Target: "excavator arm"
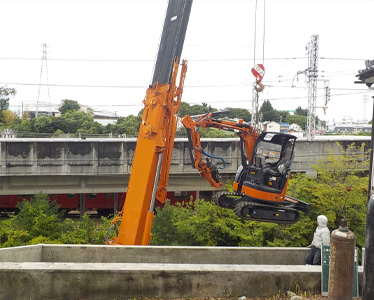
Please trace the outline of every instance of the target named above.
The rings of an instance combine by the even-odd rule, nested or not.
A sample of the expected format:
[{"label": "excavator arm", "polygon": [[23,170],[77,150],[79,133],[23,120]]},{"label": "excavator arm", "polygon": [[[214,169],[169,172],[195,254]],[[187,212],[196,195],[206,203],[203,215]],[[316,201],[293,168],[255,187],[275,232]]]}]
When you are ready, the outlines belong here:
[{"label": "excavator arm", "polygon": [[247,158],[250,158],[252,153],[254,144],[258,135],[256,130],[251,126],[246,124],[241,119],[237,122],[214,119],[212,118],[215,113],[210,113],[199,116],[195,119],[189,115],[185,116],[181,119],[181,123],[183,124],[187,131],[191,159],[193,167],[197,169],[200,173],[200,176],[204,178],[209,182],[211,186],[218,188],[222,186],[222,184],[219,180],[218,170],[217,169],[216,164],[208,159],[208,157],[204,163],[203,156],[204,153],[201,144],[200,133],[199,128],[213,128],[236,133],[240,137],[242,145],[242,163],[246,163]]}]

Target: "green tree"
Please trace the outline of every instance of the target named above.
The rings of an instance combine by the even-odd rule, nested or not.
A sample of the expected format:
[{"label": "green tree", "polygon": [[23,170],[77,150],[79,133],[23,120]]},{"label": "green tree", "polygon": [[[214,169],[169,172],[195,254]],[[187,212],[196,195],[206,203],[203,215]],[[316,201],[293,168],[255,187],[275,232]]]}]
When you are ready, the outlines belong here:
[{"label": "green tree", "polygon": [[128,116],[119,118],[116,125],[117,125],[114,132],[112,133],[121,134],[125,134],[128,136],[137,136],[139,131],[141,116],[138,116],[130,115]]},{"label": "green tree", "polygon": [[18,205],[19,213],[15,219],[14,218],[14,223],[17,228],[21,228],[28,231],[31,237],[45,236],[51,239],[57,239],[59,235],[58,226],[60,222],[59,213],[59,206],[55,202],[49,203],[48,194],[37,194],[33,200],[29,201],[23,201]]},{"label": "green tree", "polygon": [[191,115],[191,116],[204,114],[210,112],[217,111],[217,109],[213,108],[209,105],[206,103],[202,103],[202,105],[192,105],[192,106],[184,102],[181,103],[180,112],[180,117],[182,117],[186,115]]},{"label": "green tree", "polygon": [[304,109],[300,106],[298,106],[295,111],[295,115],[303,116],[307,116],[308,110],[306,109]]},{"label": "green tree", "polygon": [[78,102],[74,100],[64,99],[64,101],[63,99],[59,108],[59,111],[62,113],[60,114],[64,114],[69,111],[78,111],[80,108],[81,107]]},{"label": "green tree", "polygon": [[29,201],[24,201],[18,204],[19,213],[0,223],[0,241],[2,247],[19,246],[19,245],[32,244],[35,240],[46,242],[51,242],[55,243],[60,234],[59,231],[59,226],[60,220],[58,212],[58,205],[54,203],[49,203],[47,194],[37,194],[33,200]]},{"label": "green tree", "polygon": [[226,117],[230,119],[238,118],[239,119],[243,119],[243,121],[248,122],[252,121],[251,120],[251,115],[248,110],[240,108],[226,108],[223,110],[229,110],[227,111],[229,112],[221,117]]},{"label": "green tree", "polygon": [[[169,205],[162,209],[158,208],[154,223],[152,244],[159,245],[249,246],[275,246],[282,247],[287,246],[299,247],[308,245],[312,240],[316,217],[320,214],[326,215],[329,220],[329,228],[332,230],[338,227],[341,218],[347,218],[350,229],[356,234],[357,246],[363,247],[365,238],[365,227],[368,177],[362,177],[362,170],[368,170],[368,157],[363,147],[357,148],[353,144],[341,150],[342,155],[337,156],[331,153],[319,161],[314,167],[318,174],[317,178],[301,175],[294,175],[290,180],[287,194],[312,205],[312,215],[301,214],[301,218],[296,224],[286,225],[248,221],[243,221],[234,214],[232,210],[218,207],[211,202],[197,200],[193,204],[173,207]],[[232,180],[225,185],[227,190],[232,190]]]},{"label": "green tree", "polygon": [[33,127],[36,132],[41,133],[53,133],[54,131],[52,123],[53,123],[53,117],[43,115],[38,117],[33,120]]},{"label": "green tree", "polygon": [[302,115],[288,115],[285,120],[287,122],[290,124],[294,124],[293,123],[297,124],[302,127],[301,128],[305,130],[307,122],[307,117]]},{"label": "green tree", "polygon": [[152,228],[152,245],[179,245],[180,236],[178,236],[178,232],[177,228],[174,223],[174,220],[178,213],[179,207],[170,205],[170,200],[167,200],[163,208],[156,208],[156,218]]},{"label": "green tree", "polygon": [[74,221],[68,218],[64,219],[59,211],[59,206],[54,202],[49,202],[48,194],[38,194],[30,201],[23,201],[18,205],[19,213],[8,218],[0,221],[0,247],[9,247],[40,243],[65,243],[88,244],[103,244],[105,240],[104,237],[105,233],[110,226],[110,219],[102,218],[100,223],[95,222],[86,214],[81,221]]},{"label": "green tree", "polygon": [[288,115],[289,116],[290,116],[289,112],[285,111],[275,111],[277,112],[276,117],[279,121],[280,122],[287,122]]},{"label": "green tree", "polygon": [[346,219],[350,228],[356,235],[357,245],[363,248],[365,236],[364,232],[365,228],[367,195],[368,177],[363,175],[363,171],[368,169],[368,153],[364,151],[365,144],[357,148],[353,143],[345,149],[339,144],[341,155],[336,155],[331,151],[313,166],[318,175],[316,179],[301,175],[290,181],[290,185],[288,191],[290,195],[312,204],[312,211],[311,220],[315,220],[318,214],[323,214],[328,217],[330,229],[338,228],[341,218]]},{"label": "green tree", "polygon": [[279,122],[279,115],[277,112],[272,106],[269,100],[265,100],[261,107],[259,111],[259,114],[262,115],[262,121],[274,121]]},{"label": "green tree", "polygon": [[16,90],[13,88],[0,87],[0,122],[4,122],[4,113],[9,107],[9,103],[10,97],[14,97],[16,94]]},{"label": "green tree", "polygon": [[29,134],[33,131],[32,127],[33,129],[32,121],[30,120],[25,120],[27,119],[23,120],[19,123],[14,126],[15,129],[18,133],[18,137],[29,137]]},{"label": "green tree", "polygon": [[80,222],[77,222],[70,219],[65,219],[61,225],[60,230],[61,235],[59,241],[65,244],[104,244],[105,240],[105,232],[109,229],[110,225],[110,221],[102,216],[100,224],[94,221],[88,216],[90,215],[85,214]]}]

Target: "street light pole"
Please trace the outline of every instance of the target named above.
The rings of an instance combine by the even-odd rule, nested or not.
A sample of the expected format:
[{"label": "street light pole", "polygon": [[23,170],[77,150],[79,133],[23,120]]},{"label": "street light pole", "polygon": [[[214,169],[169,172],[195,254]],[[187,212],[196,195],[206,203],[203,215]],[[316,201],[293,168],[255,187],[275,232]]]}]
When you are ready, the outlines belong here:
[{"label": "street light pole", "polygon": [[370,158],[369,191],[368,195],[367,214],[366,227],[365,248],[364,267],[363,290],[363,300],[370,300],[374,299],[374,277],[372,271],[374,267],[374,244],[372,239],[374,238],[374,181],[373,163],[374,133],[374,100],[373,102],[372,127],[371,135]]},{"label": "street light pole", "polygon": [[[372,125],[371,135],[370,158],[369,190],[368,191],[367,217],[366,224],[365,248],[364,267],[363,290],[363,300],[370,300],[374,299],[374,275],[373,271],[374,265],[374,169],[374,156],[373,158],[374,150],[374,100],[373,102]],[[369,89],[374,89],[372,86],[374,82],[374,60],[367,60],[365,63],[365,69],[357,71],[359,74],[355,76],[360,80],[354,83],[366,84]]]}]

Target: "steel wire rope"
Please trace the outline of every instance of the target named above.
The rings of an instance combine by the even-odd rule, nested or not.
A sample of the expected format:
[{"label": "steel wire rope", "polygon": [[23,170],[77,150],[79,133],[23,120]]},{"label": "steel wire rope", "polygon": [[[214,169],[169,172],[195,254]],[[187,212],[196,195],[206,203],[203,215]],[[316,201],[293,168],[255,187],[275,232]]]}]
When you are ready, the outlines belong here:
[{"label": "steel wire rope", "polygon": [[265,23],[266,19],[265,21],[266,13],[265,15],[266,8],[265,10],[266,5],[265,4],[266,4],[266,0],[264,0],[264,12],[263,19],[264,19],[263,24],[263,63],[264,65],[265,53],[265,31],[266,21]]},{"label": "steel wire rope", "polygon": [[253,56],[254,66],[256,62],[256,42],[257,36],[256,38],[257,32],[257,0],[256,0],[255,5],[255,10],[254,27],[254,58]]}]

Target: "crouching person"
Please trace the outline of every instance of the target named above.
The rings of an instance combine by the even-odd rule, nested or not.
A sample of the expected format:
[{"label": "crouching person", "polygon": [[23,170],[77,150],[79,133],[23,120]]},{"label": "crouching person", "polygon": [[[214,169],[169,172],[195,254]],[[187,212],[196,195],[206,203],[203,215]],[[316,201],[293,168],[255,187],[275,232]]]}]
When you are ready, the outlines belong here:
[{"label": "crouching person", "polygon": [[328,221],[327,217],[323,215],[319,215],[317,218],[317,227],[314,233],[313,241],[312,242],[310,246],[310,249],[306,257],[306,265],[321,265],[321,253],[322,245],[330,245],[330,231],[327,226]]}]

